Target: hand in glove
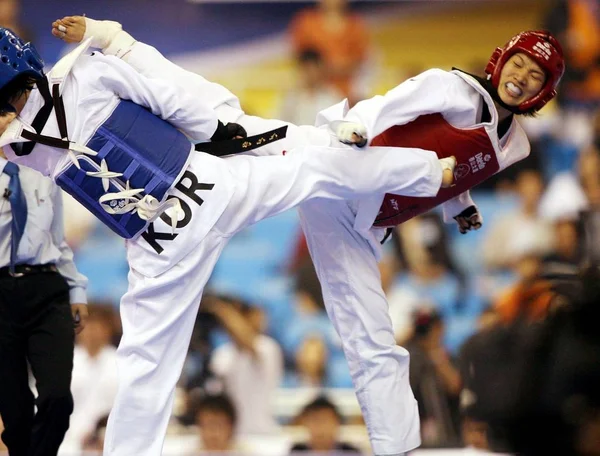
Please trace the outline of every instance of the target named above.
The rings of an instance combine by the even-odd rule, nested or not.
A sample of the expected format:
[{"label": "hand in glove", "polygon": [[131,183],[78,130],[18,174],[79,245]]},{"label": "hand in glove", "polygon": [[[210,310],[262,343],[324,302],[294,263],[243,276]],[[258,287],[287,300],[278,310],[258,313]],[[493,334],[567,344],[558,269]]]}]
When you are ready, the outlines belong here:
[{"label": "hand in glove", "polygon": [[226,140],[243,138],[247,137],[247,133],[244,128],[240,125],[236,123],[232,123],[224,124],[220,121],[218,121],[218,125],[216,130],[211,139],[213,141],[219,141]]},{"label": "hand in glove", "polygon": [[483,218],[475,205],[471,205],[456,216],[454,218],[457,222],[459,230],[461,234],[466,234],[468,231],[480,229],[483,223]]},{"label": "hand in glove", "polygon": [[336,134],[340,142],[350,145],[355,145],[358,147],[364,147],[367,143],[367,133],[366,129],[362,124],[351,122],[342,122],[338,124],[336,130]]}]

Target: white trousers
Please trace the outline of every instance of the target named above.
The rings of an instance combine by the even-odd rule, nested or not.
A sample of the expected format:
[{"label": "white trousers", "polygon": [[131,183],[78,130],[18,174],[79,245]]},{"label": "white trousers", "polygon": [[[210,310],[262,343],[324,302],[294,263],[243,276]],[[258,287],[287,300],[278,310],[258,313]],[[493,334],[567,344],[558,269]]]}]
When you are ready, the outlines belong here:
[{"label": "white trousers", "polygon": [[[278,159],[253,161],[241,156],[228,158],[238,183],[235,195],[216,225],[198,246],[172,269],[155,278],[147,278],[133,270],[129,274],[130,288],[121,303],[124,334],[119,351],[121,384],[115,408],[110,418],[105,455],[159,455],[166,428],[174,390],[186,353],[202,290],[227,240],[238,230],[303,202],[300,211],[302,225],[321,284],[328,314],[341,339],[375,455],[396,455],[420,445],[418,410],[408,380],[409,358],[407,351],[396,345],[375,255],[367,239],[353,229],[355,214],[345,199],[382,194],[387,192],[415,196],[436,195],[441,179],[441,171],[432,153],[411,149],[374,149],[362,151],[306,148],[289,162]],[[310,144],[327,145],[332,142],[327,132],[310,126],[299,127],[277,120],[269,120],[247,115],[240,109],[238,99],[225,88],[174,65],[153,48],[137,42],[128,55],[128,62],[147,77],[159,77],[188,88],[191,96],[199,96],[214,107],[222,122],[238,122],[252,135],[289,124],[288,138],[252,152],[256,155],[280,155],[282,151]],[[193,223],[201,223],[201,207],[193,216]],[[185,247],[172,245],[165,247],[177,250]]]},{"label": "white trousers", "polygon": [[354,230],[355,212],[346,201],[316,200],[304,203],[299,210],[301,223],[322,289],[326,310],[341,339],[344,352],[375,455],[395,455],[402,454],[421,445],[418,407],[409,384],[409,354],[406,349],[397,346],[375,254],[367,239]]},{"label": "white trousers", "polygon": [[[205,237],[192,243],[185,230],[201,230],[204,206],[197,205],[189,195],[175,189],[170,194],[186,202],[191,209],[191,219],[184,227],[176,230],[174,240],[161,240],[162,252],[148,253],[136,260],[139,265],[172,256],[181,259],[164,273],[152,277],[142,274],[132,266],[129,275],[130,287],[120,303],[123,334],[117,353],[118,361],[119,388],[107,429],[104,454],[114,456],[160,456],[172,405],[174,390],[186,356],[195,318],[204,287],[225,244],[232,235],[249,225],[308,201],[343,200],[390,192],[412,196],[434,196],[441,183],[442,172],[435,154],[418,152],[400,154],[389,148],[360,149],[315,147],[296,148],[283,156],[234,156],[224,160],[235,184],[234,193],[221,216]],[[205,171],[207,159],[205,154],[195,153],[188,170],[193,173]],[[167,232],[171,229],[161,218],[154,222],[156,231]],[[137,248],[136,244],[147,242],[143,236],[128,244],[128,250]],[[360,322],[337,323],[335,313],[332,317],[338,329],[348,324],[352,327]],[[205,198],[220,198],[217,185]],[[369,369],[365,375],[386,374],[385,370]],[[370,428],[375,429],[385,424],[371,421]],[[359,398],[364,401],[365,395],[359,390]],[[384,413],[379,413],[372,415],[383,419]],[[340,334],[348,334],[345,328]],[[385,398],[378,403],[384,405]]]}]

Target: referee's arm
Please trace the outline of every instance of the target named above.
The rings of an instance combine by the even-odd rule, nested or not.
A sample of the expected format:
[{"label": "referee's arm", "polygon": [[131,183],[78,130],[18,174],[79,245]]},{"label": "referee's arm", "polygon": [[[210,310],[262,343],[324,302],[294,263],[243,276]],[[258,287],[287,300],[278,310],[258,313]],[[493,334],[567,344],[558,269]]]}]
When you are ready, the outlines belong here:
[{"label": "referee's arm", "polygon": [[54,214],[51,226],[51,235],[55,246],[60,250],[61,254],[56,264],[59,272],[66,280],[70,288],[70,301],[73,317],[77,326],[77,332],[80,332],[84,327],[88,315],[87,308],[87,286],[88,280],[85,276],[78,272],[73,259],[73,253],[64,238],[63,203],[61,191],[58,186],[53,185],[52,199],[53,201]]}]

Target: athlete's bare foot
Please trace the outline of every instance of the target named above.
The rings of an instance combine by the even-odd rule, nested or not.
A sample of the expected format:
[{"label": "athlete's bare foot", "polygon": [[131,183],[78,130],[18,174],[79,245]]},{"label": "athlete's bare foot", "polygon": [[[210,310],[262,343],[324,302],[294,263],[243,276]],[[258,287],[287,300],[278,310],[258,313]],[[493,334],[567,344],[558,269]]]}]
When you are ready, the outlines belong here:
[{"label": "athlete's bare foot", "polygon": [[454,170],[456,166],[457,162],[455,156],[444,158],[439,160],[441,167],[442,165],[442,170],[443,174],[441,187],[446,188],[450,187],[454,185]]},{"label": "athlete's bare foot", "polygon": [[78,43],[83,40],[86,29],[85,17],[81,16],[67,16],[52,22],[52,35],[68,43]]}]

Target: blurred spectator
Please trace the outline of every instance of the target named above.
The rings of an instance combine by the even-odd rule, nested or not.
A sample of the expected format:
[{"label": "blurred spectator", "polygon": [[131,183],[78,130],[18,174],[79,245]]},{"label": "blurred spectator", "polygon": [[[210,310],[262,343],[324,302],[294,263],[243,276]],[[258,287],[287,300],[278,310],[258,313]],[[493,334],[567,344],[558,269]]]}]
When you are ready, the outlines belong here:
[{"label": "blurred spectator", "polygon": [[487,423],[467,416],[462,421],[461,433],[463,442],[465,447],[481,450],[490,450],[488,439],[487,437],[488,427]]},{"label": "blurred spectator", "polygon": [[600,108],[595,112],[594,127],[594,141],[592,145],[583,151],[580,161],[580,177],[582,189],[587,198],[588,206],[582,212],[581,217],[583,237],[582,259],[589,262],[600,263]]},{"label": "blurred spectator", "polygon": [[[547,114],[542,119],[541,126],[547,125],[547,131],[535,131],[533,118],[528,119],[523,122],[524,129],[531,135],[531,146],[532,154],[543,155],[540,166],[535,168],[542,170],[545,178],[549,180],[560,173],[574,171],[576,166],[578,157],[581,149],[590,144],[592,133],[591,119],[589,113],[571,109],[567,110],[559,105],[557,110]],[[537,133],[539,137],[535,138]]]},{"label": "blurred spectator", "polygon": [[540,216],[551,222],[562,219],[574,220],[578,219],[582,211],[586,210],[589,206],[587,197],[577,175],[570,173],[561,173],[552,179],[547,188],[540,202]]},{"label": "blurred spectator", "polygon": [[26,42],[32,41],[30,31],[23,27],[19,19],[20,11],[20,0],[0,0],[0,26],[11,29],[13,31],[18,35]]},{"label": "blurred spectator", "polygon": [[421,421],[422,442],[424,447],[451,447],[456,446],[460,443],[458,399],[461,387],[461,382],[458,370],[454,366],[442,343],[444,328],[443,322],[439,314],[431,310],[421,310],[416,312],[414,322],[414,336],[404,345],[410,354],[411,363],[410,376],[411,387],[419,405],[419,413]]},{"label": "blurred spectator", "polygon": [[[554,238],[554,250],[544,258],[545,267],[560,268],[575,268],[581,263],[584,257],[581,218],[583,213],[592,214],[596,211],[593,205],[598,197],[596,193],[600,185],[600,161],[592,154],[585,153],[580,160],[580,183],[574,182],[568,175],[558,176],[555,180],[556,187],[549,191],[545,203],[547,209],[546,216],[553,222]],[[562,197],[553,198],[559,192],[563,193]]]},{"label": "blurred spectator", "polygon": [[325,316],[325,307],[320,283],[311,259],[307,258],[298,268],[296,272],[295,281],[296,307],[300,315]]},{"label": "blurred spectator", "polygon": [[[206,309],[206,304],[215,298],[215,296],[209,295],[205,295],[200,304],[198,313],[196,318],[188,352],[179,382],[182,388],[187,391],[195,390],[194,394],[205,394],[206,390],[210,393],[215,393],[222,392],[223,387],[210,368],[211,358],[214,351],[214,335],[222,329],[220,323],[215,315]],[[179,418],[185,426],[191,424],[195,421],[194,411],[188,407],[188,412],[193,412]]]},{"label": "blurred spectator", "polygon": [[483,331],[495,326],[499,322],[499,318],[498,314],[493,307],[489,306],[484,308],[478,318],[477,323],[477,331]]},{"label": "blurred spectator", "polygon": [[328,357],[328,351],[325,343],[320,335],[316,334],[307,336],[302,342],[295,353],[295,371],[290,377],[289,375],[286,383],[288,387],[320,387],[325,386],[326,380],[326,369]]},{"label": "blurred spectator", "polygon": [[562,87],[557,97],[555,106],[559,109],[542,113],[542,122],[534,122],[530,119],[524,119],[523,125],[532,141],[532,150],[542,148],[544,157],[543,166],[545,177],[551,178],[563,172],[573,171],[580,151],[593,143],[593,126],[591,113],[600,106],[600,4],[597,0],[555,0],[553,8],[549,8],[544,23],[544,28],[548,29],[562,42],[566,60],[566,70],[561,83]]},{"label": "blurred spectator", "polygon": [[299,421],[305,427],[309,435],[307,443],[297,443],[292,447],[291,452],[317,452],[320,454],[327,454],[331,452],[360,453],[358,449],[346,443],[339,442],[339,431],[343,420],[339,411],[335,405],[325,396],[319,396],[305,407],[301,413]]},{"label": "blurred spectator", "polygon": [[388,300],[390,316],[394,330],[395,338],[398,344],[402,345],[404,341],[408,339],[412,331],[413,315],[417,308],[424,303],[419,298],[419,297],[414,291],[402,286],[395,286],[395,280],[398,273],[399,265],[399,261],[393,252],[387,251],[379,264],[382,283],[382,287],[386,295]]},{"label": "blurred spectator", "polygon": [[559,96],[575,103],[599,105],[600,101],[600,3],[596,0],[558,0],[547,16],[545,27],[555,34],[564,47],[566,59],[566,71],[563,80],[563,88]]},{"label": "blurred spectator", "polygon": [[577,222],[580,212],[587,204],[585,197],[578,184],[567,174],[555,178],[549,186],[540,203],[540,215],[551,225],[553,242],[552,249],[548,252],[546,243],[542,236],[542,222],[526,224],[517,224],[512,228],[507,228],[511,234],[512,238],[498,241],[506,251],[507,258],[512,258],[512,267],[517,276],[517,281],[513,286],[501,293],[495,303],[495,307],[501,320],[506,324],[522,318],[529,321],[536,321],[546,317],[553,295],[550,283],[538,277],[542,270],[572,270],[582,261]]},{"label": "blurred spectator", "polygon": [[465,379],[472,396],[472,412],[477,414],[479,419],[488,423],[488,440],[492,450],[531,456],[555,454],[581,456],[600,455],[600,345],[598,326],[600,319],[600,270],[593,266],[570,278],[564,275],[551,278],[562,305],[552,306],[553,312],[540,324],[524,324],[523,319],[510,326],[501,325],[481,334],[477,344],[472,344]]},{"label": "blurred spectator", "polygon": [[290,274],[294,274],[308,261],[310,261],[310,254],[308,248],[307,242],[303,232],[301,229],[294,244],[294,247],[287,266],[287,269]]},{"label": "blurred spectator", "polygon": [[238,421],[237,429],[240,434],[255,433],[273,433],[277,428],[271,405],[273,397],[283,378],[283,353],[275,340],[263,333],[266,325],[264,312],[256,306],[243,304],[240,310],[225,301],[216,299],[203,304],[204,310],[213,314],[226,330],[232,340],[216,349],[213,353],[210,366],[213,372],[224,381],[225,390],[235,405],[237,411]]},{"label": "blurred spectator", "polygon": [[237,412],[233,403],[226,395],[216,395],[214,396],[206,396],[200,400],[197,408],[196,419],[196,423],[199,428],[199,432],[201,441],[198,449],[201,454],[211,454],[215,452],[236,451],[235,437],[237,420]]},{"label": "blurred spectator", "polygon": [[85,451],[93,452],[93,454],[101,454],[104,447],[104,440],[108,419],[108,415],[105,415],[97,420],[94,427],[93,431],[84,438],[82,449]]},{"label": "blurred spectator", "polygon": [[[7,447],[6,447],[1,439],[0,440],[0,452],[3,451],[7,451]],[[4,429],[4,424],[3,424],[1,416],[0,417],[0,436]]]},{"label": "blurred spectator", "polygon": [[[600,110],[597,116],[597,133],[596,145],[583,155],[593,157],[594,166],[592,168],[592,173],[582,183],[584,191],[588,198],[590,208],[582,213],[582,228],[584,233],[583,246],[584,261],[596,263],[600,263]],[[582,162],[584,157],[582,155]]]},{"label": "blurred spectator", "polygon": [[287,328],[282,339],[282,344],[288,361],[295,369],[287,373],[285,387],[308,386],[352,387],[350,375],[341,345],[341,341],[325,311],[321,286],[312,262],[309,257],[296,266],[295,273],[295,316]]},{"label": "blurred spectator", "polygon": [[331,83],[346,97],[356,99],[353,83],[358,71],[367,58],[368,42],[368,33],[365,25],[359,16],[351,13],[348,7],[347,0],[321,0],[316,8],[311,8],[300,12],[293,20],[291,24],[291,36],[294,50],[297,55],[307,50],[313,50],[319,52],[323,57]]},{"label": "blurred spectator", "polygon": [[63,191],[62,193],[64,209],[64,219],[65,239],[73,251],[76,251],[89,237],[93,230],[99,223],[95,216],[85,208],[70,195]]},{"label": "blurred spectator", "polygon": [[463,388],[460,394],[460,407],[462,418],[462,437],[464,446],[485,450],[490,449],[490,427],[486,418],[486,411],[481,409],[485,406],[478,400],[477,391],[497,389],[499,395],[506,392],[499,387],[503,380],[493,376],[495,363],[505,363],[507,358],[518,354],[514,346],[509,346],[504,350],[491,350],[487,352],[482,348],[503,339],[506,329],[506,325],[494,325],[482,328],[468,339],[461,348],[459,359],[460,373],[463,384]]},{"label": "blurred spectator", "polygon": [[495,309],[501,321],[505,323],[510,323],[520,319],[525,319],[529,321],[536,321],[545,318],[549,308],[553,295],[550,283],[538,278],[542,266],[541,257],[537,254],[533,252],[523,252],[525,253],[517,258],[515,268],[517,273],[518,279],[516,283],[503,292],[499,296],[494,304]]},{"label": "blurred spectator", "polygon": [[118,383],[116,365],[116,349],[111,343],[116,332],[115,323],[115,309],[111,304],[90,304],[87,329],[77,336],[77,344],[74,351],[73,372],[71,386],[74,402],[74,409],[71,420],[70,428],[67,433],[61,450],[61,454],[71,454],[80,450],[85,438],[93,432],[99,419],[109,414],[117,391]]},{"label": "blurred spectator", "polygon": [[516,211],[507,214],[495,220],[486,238],[482,249],[484,261],[487,267],[493,270],[510,268],[513,264],[516,256],[520,255],[522,251],[534,249],[541,254],[549,252],[552,248],[553,236],[552,228],[548,221],[538,216],[538,209],[543,190],[543,184],[542,177],[538,171],[532,170],[524,170],[519,173],[516,180],[516,189],[521,205]]},{"label": "blurred spectator", "polygon": [[477,413],[477,409],[475,406],[476,398],[470,388],[472,382],[479,378],[472,371],[472,357],[481,342],[492,329],[495,328],[499,320],[498,314],[493,307],[486,307],[478,318],[477,328],[477,332],[468,338],[461,347],[458,359],[458,363],[462,386],[460,397],[461,425],[461,435],[464,446],[468,448],[472,448],[482,450],[489,450],[488,433],[488,424]]},{"label": "blurred spectator", "polygon": [[318,112],[339,102],[345,97],[328,83],[326,68],[321,55],[317,50],[306,49],[297,56],[297,68],[298,82],[296,87],[285,95],[281,112],[279,118],[298,125],[314,125],[316,116]]},{"label": "blurred spectator", "polygon": [[556,252],[546,260],[554,267],[572,267],[582,261],[596,261],[600,259],[600,251],[598,247],[600,236],[600,111],[597,111],[594,123],[594,142],[583,150],[579,158],[578,173],[563,173],[556,176],[551,182],[542,199],[540,210],[541,215],[554,223],[554,228],[557,239]]},{"label": "blurred spectator", "polygon": [[591,207],[595,209],[600,208],[600,108],[595,113],[593,124],[593,141],[589,146],[582,150],[579,162],[579,174],[581,185]]},{"label": "blurred spectator", "polygon": [[[451,320],[464,314],[465,310],[467,287],[464,274],[456,265],[450,250],[449,237],[439,213],[432,212],[408,221],[396,228],[397,235],[392,238],[396,244],[398,264],[401,264],[406,272],[400,275],[388,293],[390,310],[393,320],[401,326],[395,329],[402,345],[402,339],[409,333],[405,322],[412,322],[414,308],[434,307],[442,316],[447,326]],[[444,341],[447,348],[454,352],[465,336],[460,326],[447,327]]]},{"label": "blurred spectator", "polygon": [[445,314],[452,312],[460,304],[461,296],[465,291],[465,277],[463,273],[458,267],[451,254],[450,247],[450,240],[441,217],[437,212],[430,212],[404,223],[397,228],[396,244],[399,259],[409,272],[406,281],[407,285],[418,291],[420,298],[434,302],[440,311]]},{"label": "blurred spectator", "polygon": [[548,255],[544,258],[544,264],[547,265],[551,264],[554,268],[559,267],[575,268],[581,263],[582,255],[579,231],[579,224],[578,220],[560,219],[555,222],[554,227],[555,246],[553,252]]}]

